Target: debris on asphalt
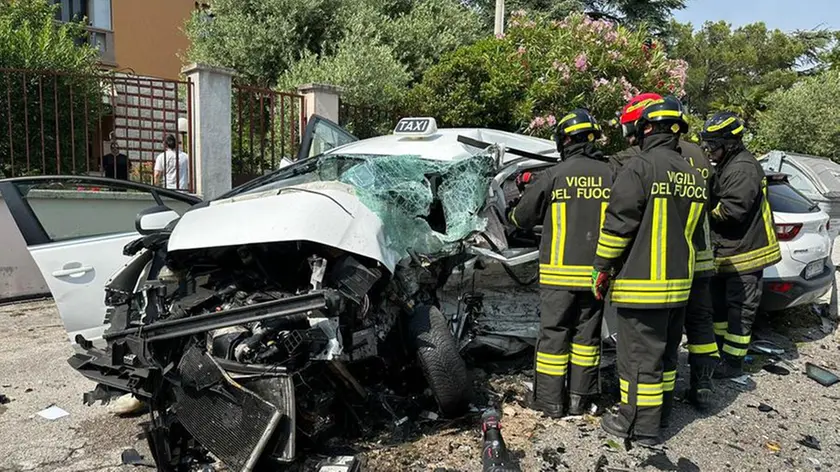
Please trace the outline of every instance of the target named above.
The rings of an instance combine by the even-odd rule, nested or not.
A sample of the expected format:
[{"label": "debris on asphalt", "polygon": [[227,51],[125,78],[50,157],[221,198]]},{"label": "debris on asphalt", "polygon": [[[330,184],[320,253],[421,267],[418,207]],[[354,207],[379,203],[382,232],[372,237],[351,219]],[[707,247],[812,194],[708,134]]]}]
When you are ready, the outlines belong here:
[{"label": "debris on asphalt", "polygon": [[3,394],[0,394],[0,405],[6,404],[10,402],[11,400],[9,397]]},{"label": "debris on asphalt", "polygon": [[760,402],[758,405],[746,405],[750,408],[756,408],[761,412],[767,413],[768,412],[772,412],[776,410],[771,406],[765,403]]},{"label": "debris on asphalt", "polygon": [[764,354],[775,356],[781,355],[785,353],[785,350],[780,347],[776,344],[770,341],[764,340],[754,341],[749,347],[749,350],[759,353]]},{"label": "debris on asphalt", "polygon": [[428,420],[433,421],[437,420],[439,419],[439,415],[437,413],[426,410],[425,410],[418,414],[419,418]]},{"label": "debris on asphalt", "polygon": [[66,416],[70,416],[68,412],[52,404],[51,406],[37,413],[40,416],[48,420],[54,420],[59,419]]},{"label": "debris on asphalt", "polygon": [[121,454],[121,463],[124,465],[142,466],[145,467],[156,468],[155,462],[146,460],[136,449],[131,448],[124,450]]},{"label": "debris on asphalt", "polygon": [[806,365],[806,375],[811,379],[816,381],[825,387],[829,387],[839,382],[840,382],[840,377],[839,377],[830,371],[809,362]]},{"label": "debris on asphalt", "polygon": [[803,435],[803,438],[798,441],[798,443],[806,447],[817,450],[822,450],[821,448],[820,441],[815,437],[811,435]]},{"label": "debris on asphalt", "polygon": [[395,426],[400,426],[404,424],[409,420],[408,416],[406,416],[396,421],[395,422]]},{"label": "debris on asphalt", "polygon": [[776,441],[769,441],[765,443],[765,447],[769,450],[774,453],[781,451],[781,445]]},{"label": "debris on asphalt", "polygon": [[318,472],[357,472],[361,470],[359,461],[353,456],[340,456],[336,457],[332,457],[325,459],[318,464]]},{"label": "debris on asphalt", "polygon": [[750,384],[750,380],[749,375],[746,374],[739,377],[737,377],[730,379],[733,382],[740,385],[745,386],[749,386]]},{"label": "debris on asphalt", "polygon": [[767,372],[777,375],[784,376],[791,374],[789,370],[781,366],[774,364],[767,364],[762,367]]}]

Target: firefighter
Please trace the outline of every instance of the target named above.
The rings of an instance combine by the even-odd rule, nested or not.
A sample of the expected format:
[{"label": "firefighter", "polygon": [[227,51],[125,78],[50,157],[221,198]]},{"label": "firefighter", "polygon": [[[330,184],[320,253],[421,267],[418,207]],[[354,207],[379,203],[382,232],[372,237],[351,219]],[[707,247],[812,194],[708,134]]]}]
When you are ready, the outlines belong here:
[{"label": "firefighter", "polygon": [[602,307],[590,291],[590,281],[598,234],[612,185],[610,169],[596,143],[601,136],[601,127],[587,110],[577,109],[562,118],[558,123],[555,136],[563,161],[550,169],[526,189],[521,199],[509,215],[509,220],[518,227],[528,229],[543,223],[540,255],[541,317],[535,364],[535,377],[532,407],[552,417],[564,417],[567,402],[569,415],[580,415],[585,412],[593,396],[599,392],[598,377]]},{"label": "firefighter", "polygon": [[617,360],[621,394],[618,413],[604,415],[601,425],[606,432],[622,438],[631,438],[646,446],[660,443],[660,422],[666,422],[673,399],[678,350],[682,335],[685,307],[689,298],[695,263],[694,232],[702,223],[708,189],[700,174],[678,153],[680,136],[689,130],[681,103],[674,96],[649,102],[636,124],[636,137],[643,151],[639,156],[628,160],[614,183],[598,243],[592,276],[592,288],[597,300],[603,299],[609,291],[611,301],[617,308],[618,330]]},{"label": "firefighter", "polygon": [[[695,233],[695,248],[696,252],[695,273],[685,317],[685,330],[688,342],[690,373],[690,381],[687,398],[699,409],[709,408],[713,393],[712,375],[720,358],[714,332],[712,299],[710,289],[710,281],[714,271],[713,255],[709,238],[709,228],[708,217],[704,216],[702,224]],[[636,139],[636,122],[641,116],[644,107],[652,101],[663,99],[660,95],[653,93],[645,93],[632,98],[622,111],[620,118],[623,133],[630,147],[609,158],[615,173],[631,158],[640,154],[641,150]],[[678,152],[697,170],[708,184],[713,169],[703,149],[696,144],[680,138]]]},{"label": "firefighter", "polygon": [[773,217],[767,198],[767,184],[765,175],[759,163],[743,144],[744,122],[732,112],[718,112],[706,122],[701,133],[703,145],[716,165],[711,181],[710,221],[715,263],[717,274],[712,281],[715,332],[723,360],[714,375],[719,378],[729,378],[742,375],[743,360],[748,351],[753,323],[757,314],[762,292],[762,270],[781,261],[781,254],[775,231]]}]

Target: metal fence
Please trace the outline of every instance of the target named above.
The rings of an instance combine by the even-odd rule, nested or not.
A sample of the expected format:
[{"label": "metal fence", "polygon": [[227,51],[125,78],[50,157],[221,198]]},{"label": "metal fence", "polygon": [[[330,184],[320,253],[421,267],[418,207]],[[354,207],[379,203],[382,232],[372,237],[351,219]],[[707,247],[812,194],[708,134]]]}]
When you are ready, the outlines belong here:
[{"label": "metal fence", "polygon": [[295,159],[300,145],[300,138],[306,126],[306,117],[303,96],[294,93],[278,92],[270,89],[239,84],[234,84],[232,92],[233,99],[232,110],[232,142],[232,184],[236,186],[280,167],[282,160],[290,161]]},{"label": "metal fence", "polygon": [[[0,141],[0,174],[6,177],[29,175],[104,175],[106,168],[114,174],[105,176],[153,183],[154,161],[164,150],[164,138],[173,134],[183,155],[161,160],[163,175],[158,183],[164,185],[168,174],[178,190],[194,191],[193,139],[191,135],[192,113],[190,106],[193,91],[192,82],[113,73],[83,75],[64,72],[0,68],[0,136],[6,135]],[[119,148],[116,157],[111,152],[112,142]],[[120,154],[126,157],[126,165],[122,165]],[[183,171],[187,172],[187,179],[180,175]]]},{"label": "metal fence", "polygon": [[388,134],[393,130],[399,120],[404,117],[397,109],[384,108],[372,106],[366,106],[354,105],[340,100],[339,107],[339,125],[345,128],[357,137],[363,139]]}]

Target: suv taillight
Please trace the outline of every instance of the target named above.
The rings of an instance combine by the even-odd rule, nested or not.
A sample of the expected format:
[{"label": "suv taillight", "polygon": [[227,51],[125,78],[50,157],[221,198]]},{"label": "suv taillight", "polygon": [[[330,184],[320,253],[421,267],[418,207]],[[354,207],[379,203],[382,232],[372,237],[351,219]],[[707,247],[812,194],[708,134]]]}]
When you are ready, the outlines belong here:
[{"label": "suv taillight", "polygon": [[777,237],[779,241],[789,241],[793,239],[798,235],[802,228],[802,223],[797,223],[793,224],[776,224],[776,231]]}]

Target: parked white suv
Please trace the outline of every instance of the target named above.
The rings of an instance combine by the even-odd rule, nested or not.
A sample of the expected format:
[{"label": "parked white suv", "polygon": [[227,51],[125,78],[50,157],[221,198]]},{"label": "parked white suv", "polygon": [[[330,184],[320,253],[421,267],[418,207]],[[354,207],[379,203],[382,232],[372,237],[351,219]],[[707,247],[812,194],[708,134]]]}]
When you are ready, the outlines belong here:
[{"label": "parked white suv", "polygon": [[814,302],[829,290],[834,272],[834,268],[830,256],[831,239],[829,235],[830,227],[829,216],[819,206],[790,185],[786,174],[768,174],[768,198],[774,217],[777,236],[782,250],[782,261],[764,270],[764,293],[762,299],[762,309],[766,311],[777,311]]}]

